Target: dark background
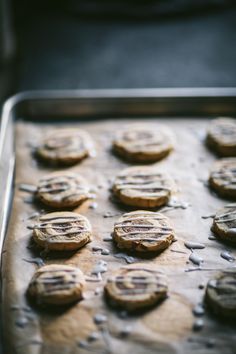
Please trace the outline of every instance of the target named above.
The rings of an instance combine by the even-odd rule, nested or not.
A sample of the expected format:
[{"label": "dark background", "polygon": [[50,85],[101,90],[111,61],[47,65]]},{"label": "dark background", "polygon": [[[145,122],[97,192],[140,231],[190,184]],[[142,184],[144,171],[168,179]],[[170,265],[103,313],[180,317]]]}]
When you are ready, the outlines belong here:
[{"label": "dark background", "polygon": [[151,6],[152,1],[141,2],[136,0],[139,4],[138,11],[132,11],[135,7],[135,1],[123,1],[126,6],[122,13],[122,7],[109,9],[107,0],[100,1],[103,5],[88,8],[79,5],[79,1],[25,1],[17,1],[13,7],[14,19],[14,27],[16,35],[17,53],[14,77],[14,90],[49,89],[161,87],[184,87],[235,86],[236,72],[236,10],[235,1],[192,1],[172,1],[172,8],[164,7],[165,1],[157,9]]}]

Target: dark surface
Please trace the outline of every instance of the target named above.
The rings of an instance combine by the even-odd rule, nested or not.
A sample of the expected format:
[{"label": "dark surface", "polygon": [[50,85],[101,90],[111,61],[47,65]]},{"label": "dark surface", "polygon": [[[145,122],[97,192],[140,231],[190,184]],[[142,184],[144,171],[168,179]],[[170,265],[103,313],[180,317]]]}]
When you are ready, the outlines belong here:
[{"label": "dark surface", "polygon": [[146,19],[101,19],[93,17],[83,17],[66,12],[58,11],[42,11],[36,16],[32,13],[21,14],[21,18],[18,22],[18,46],[20,50],[18,61],[19,74],[17,90],[40,89],[63,89],[90,88],[165,87],[236,86],[236,8],[217,10],[193,15]]}]

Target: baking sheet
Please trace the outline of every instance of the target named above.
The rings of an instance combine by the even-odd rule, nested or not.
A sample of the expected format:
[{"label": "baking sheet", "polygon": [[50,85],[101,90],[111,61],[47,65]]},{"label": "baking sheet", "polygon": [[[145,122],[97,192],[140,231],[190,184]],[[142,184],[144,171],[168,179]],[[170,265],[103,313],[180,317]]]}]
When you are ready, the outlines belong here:
[{"label": "baking sheet", "polygon": [[[193,324],[197,320],[192,313],[193,307],[203,300],[205,284],[216,268],[225,268],[231,264],[220,257],[220,251],[227,249],[235,256],[235,250],[214,240],[209,240],[211,219],[202,219],[202,217],[213,213],[225,202],[211,193],[205,185],[211,163],[216,159],[205,147],[203,143],[204,132],[210,118],[219,115],[234,115],[236,110],[236,89],[217,89],[172,89],[110,90],[47,92],[30,92],[17,95],[6,102],[3,111],[0,135],[0,168],[1,174],[0,197],[1,202],[0,221],[0,247],[6,232],[8,208],[11,215],[6,240],[2,254],[2,323],[4,338],[4,353],[86,353],[90,351],[98,353],[126,353],[131,352],[144,353],[185,353],[194,352],[201,353],[214,352],[235,353],[235,326],[215,320],[207,313],[203,316],[204,326],[201,331],[192,331]],[[113,133],[127,122],[135,122],[123,117],[135,117],[142,116],[146,123],[154,124],[162,122],[169,125],[176,135],[175,152],[157,165],[171,174],[176,181],[179,189],[175,197],[187,209],[173,209],[166,212],[176,229],[178,241],[160,255],[152,259],[140,259],[134,256],[136,262],[155,265],[166,273],[169,279],[169,298],[155,309],[127,318],[124,313],[108,308],[101,293],[106,278],[111,274],[112,270],[126,264],[125,260],[114,257],[119,251],[110,243],[101,240],[112,232],[114,223],[121,213],[128,210],[118,205],[111,199],[109,189],[113,178],[120,169],[129,165],[111,154],[110,145]],[[27,218],[44,207],[33,205],[31,196],[18,188],[20,183],[34,183],[44,174],[55,170],[37,163],[31,154],[32,147],[45,132],[62,124],[81,127],[89,131],[95,140],[98,152],[96,157],[86,160],[72,168],[86,177],[96,190],[98,208],[90,209],[90,201],[77,210],[87,216],[93,225],[95,240],[76,254],[58,256],[50,253],[50,258],[45,259],[45,263],[59,262],[78,265],[88,276],[95,263],[103,258],[108,264],[108,272],[103,274],[102,283],[87,283],[84,300],[75,306],[60,313],[40,311],[30,307],[25,298],[25,290],[37,265],[22,260],[40,256],[38,252],[27,248],[30,244],[30,232],[26,226],[33,222]],[[203,267],[211,270],[184,272],[194,266],[187,263],[190,252],[182,245],[186,239],[205,243],[206,248],[197,252],[204,260]],[[92,246],[101,244],[112,252],[107,257],[91,251]],[[93,316],[100,313],[107,315],[107,322],[101,326],[94,324]],[[100,339],[87,345],[84,340],[94,331],[99,333]],[[15,156],[16,150],[16,171],[13,204],[11,209],[12,184]],[[26,122],[25,118],[34,119],[40,117],[41,123]],[[128,326],[130,332],[129,336],[122,336],[122,331]],[[49,118],[53,118],[50,124],[43,123]],[[110,212],[113,217],[103,217]],[[70,116],[74,118],[73,123],[69,121]]]},{"label": "baking sheet", "polygon": [[[159,115],[150,119],[146,117],[138,119],[146,124],[162,123],[168,125],[175,135],[175,151],[168,157],[157,164],[161,170],[168,172],[175,179],[178,189],[174,197],[178,203],[186,208],[166,209],[165,213],[172,221],[178,240],[162,253],[154,258],[145,259],[134,256],[136,262],[155,266],[166,274],[169,280],[169,298],[153,309],[134,316],[128,316],[124,313],[108,307],[102,293],[104,283],[112,271],[126,264],[126,260],[114,257],[119,252],[111,242],[102,241],[112,232],[114,223],[122,213],[131,210],[116,203],[111,197],[110,187],[113,179],[120,169],[131,165],[111,154],[111,142],[115,132],[126,124],[132,124],[134,120],[122,117],[115,119],[60,121],[52,123],[40,123],[17,120],[15,128],[16,166],[14,195],[10,221],[2,255],[3,307],[4,353],[86,353],[90,352],[103,353],[187,353],[191,352],[202,353],[234,353],[236,341],[234,325],[217,320],[206,311],[203,317],[204,325],[201,331],[193,331],[193,326],[197,318],[193,316],[192,309],[203,300],[205,286],[209,277],[215,274],[216,269],[229,267],[230,263],[220,257],[221,250],[228,250],[236,257],[235,250],[211,238],[211,219],[205,219],[201,217],[214,214],[217,209],[227,203],[210,192],[206,184],[209,169],[216,158],[204,145],[203,140],[209,117],[174,118]],[[44,132],[59,127],[80,127],[88,131],[95,141],[97,152],[96,156],[85,160],[81,163],[65,170],[74,170],[87,178],[96,193],[96,200],[88,201],[75,210],[87,216],[93,227],[93,242],[76,253],[59,255],[51,254],[43,257],[46,264],[53,263],[73,264],[80,267],[89,278],[96,263],[102,259],[108,263],[108,271],[102,275],[102,282],[86,282],[85,299],[74,306],[62,311],[55,312],[35,309],[28,304],[25,297],[26,288],[37,266],[25,261],[40,256],[39,251],[31,248],[31,232],[26,227],[34,223],[33,219],[28,219],[36,212],[44,212],[43,207],[32,203],[31,195],[19,189],[20,184],[35,184],[41,176],[55,170],[37,162],[32,155],[32,146],[44,136]],[[184,240],[198,241],[206,245],[205,249],[195,252],[204,259],[202,268],[211,270],[185,272],[197,266],[187,262],[191,251],[184,247]],[[104,256],[91,250],[96,245],[110,249],[110,255]],[[97,314],[106,314],[107,322],[102,325],[96,325],[93,318]],[[94,331],[99,333],[99,340],[86,344],[86,340]],[[126,337],[122,336],[122,332],[128,325],[131,333]],[[93,209],[93,202],[97,202],[97,208]]]}]

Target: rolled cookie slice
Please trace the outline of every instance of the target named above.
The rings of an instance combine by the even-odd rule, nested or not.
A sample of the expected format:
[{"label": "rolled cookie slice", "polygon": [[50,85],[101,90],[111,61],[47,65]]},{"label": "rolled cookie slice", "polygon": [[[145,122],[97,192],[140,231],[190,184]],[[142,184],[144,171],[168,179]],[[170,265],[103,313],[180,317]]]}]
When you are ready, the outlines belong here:
[{"label": "rolled cookie slice", "polygon": [[68,129],[62,130],[62,129],[51,132],[42,142],[41,145],[37,148],[36,153],[39,157],[48,162],[52,163],[70,165],[76,163],[80,161],[91,154],[93,147],[92,141],[89,135],[85,131],[77,129]]},{"label": "rolled cookie slice", "polygon": [[225,205],[222,209],[218,210],[213,220],[212,230],[216,235],[217,236],[224,241],[229,242],[236,244],[236,203],[232,203],[232,204]]},{"label": "rolled cookie slice", "polygon": [[218,160],[213,166],[213,167],[210,174],[209,180],[209,184],[216,192],[218,194],[223,197],[230,199],[236,200],[236,158],[226,158],[224,159]]},{"label": "rolled cookie slice", "polygon": [[110,277],[109,277],[105,286],[105,292],[110,302],[114,305],[119,306],[127,310],[131,311],[148,307],[156,304],[167,297],[168,286],[165,277],[160,272],[145,266],[131,265],[133,266],[122,267]]},{"label": "rolled cookie slice", "polygon": [[113,192],[118,199],[123,203],[130,206],[134,206],[140,208],[150,208],[159,207],[166,204],[170,199],[174,184],[173,183],[169,176],[161,172],[155,167],[142,166],[138,167],[131,167],[124,170],[116,177],[113,187]]},{"label": "rolled cookie slice", "polygon": [[39,217],[38,221],[33,227],[33,238],[36,243],[41,247],[47,250],[63,251],[67,251],[76,250],[82,247],[91,240],[92,234],[91,226],[87,218],[82,215],[76,213],[70,212],[54,212]]},{"label": "rolled cookie slice", "polygon": [[70,266],[66,265],[62,265],[50,264],[52,265],[47,265],[40,268],[36,271],[29,284],[27,292],[28,296],[34,300],[38,305],[64,305],[69,304],[82,299],[82,294],[84,283],[84,278],[83,274],[80,269]]},{"label": "rolled cookie slice", "polygon": [[174,231],[170,224],[169,219],[161,213],[155,212],[141,211],[136,211],[124,214],[123,215],[114,226],[114,232],[113,236],[116,243],[119,248],[124,249],[141,252],[152,252],[161,251],[165,249],[173,242],[174,238]]},{"label": "rolled cookie slice", "polygon": [[44,204],[53,208],[60,209],[67,208],[71,208],[75,207],[79,205],[90,197],[89,188],[85,180],[79,175],[73,173],[59,172],[55,172],[43,177],[39,181],[37,188],[36,197]]},{"label": "rolled cookie slice", "polygon": [[236,156],[236,119],[230,118],[225,118],[221,117],[223,118],[218,118],[212,121],[208,129],[206,140],[207,145],[220,156]]},{"label": "rolled cookie slice", "polygon": [[235,320],[236,318],[236,270],[232,268],[231,270],[230,268],[221,272],[214,278],[209,281],[206,289],[205,300],[210,310],[218,317],[223,318]]},{"label": "rolled cookie slice", "polygon": [[159,126],[133,125],[124,130],[117,134],[117,136],[113,142],[114,151],[122,157],[131,160],[135,162],[154,162],[159,160],[165,157],[172,151],[173,147],[172,139],[171,134],[167,127]]}]

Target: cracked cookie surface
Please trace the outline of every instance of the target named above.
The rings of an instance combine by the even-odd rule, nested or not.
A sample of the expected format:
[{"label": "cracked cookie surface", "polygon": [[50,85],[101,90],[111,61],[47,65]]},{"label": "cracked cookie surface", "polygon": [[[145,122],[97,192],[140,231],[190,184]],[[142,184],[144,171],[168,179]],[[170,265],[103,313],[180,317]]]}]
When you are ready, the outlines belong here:
[{"label": "cracked cookie surface", "polygon": [[140,252],[157,252],[161,251],[165,249],[173,242],[174,238],[174,231],[170,224],[170,220],[162,214],[157,212],[151,212],[139,210],[124,214],[122,216],[117,222],[114,226],[114,232],[113,237],[116,243],[119,248],[124,249]]},{"label": "cracked cookie surface", "polygon": [[220,156],[236,156],[236,119],[230,118],[219,118],[212,121],[208,129],[206,140],[207,145]]},{"label": "cracked cookie surface", "polygon": [[71,208],[75,207],[79,205],[90,197],[90,189],[83,177],[77,174],[69,172],[54,172],[40,179],[37,186],[36,197],[44,204],[51,207],[56,209],[67,208]]},{"label": "cracked cookie surface", "polygon": [[231,319],[236,319],[236,270],[232,268],[221,272],[209,281],[207,285],[205,299],[208,306],[211,311],[216,315],[220,317]]},{"label": "cracked cookie surface", "polygon": [[109,277],[105,286],[105,291],[110,301],[116,305],[131,311],[151,306],[166,298],[168,288],[166,280],[163,274],[151,268],[138,265],[133,265],[131,266],[123,267],[116,271],[113,275]]},{"label": "cracked cookie surface", "polygon": [[155,166],[150,167],[148,166],[141,166],[137,167],[131,167],[124,170],[116,177],[113,187],[113,192],[118,199],[123,203],[127,205],[142,208],[150,208],[159,207],[166,204],[169,200],[171,196],[173,190],[174,184],[168,175],[162,172]]},{"label": "cracked cookie surface", "polygon": [[236,244],[236,203],[230,203],[232,204],[225,205],[222,209],[218,210],[213,220],[212,230],[216,235],[217,236],[224,241],[230,242]]},{"label": "cracked cookie surface", "polygon": [[126,159],[131,160],[135,162],[153,162],[158,161],[167,156],[173,149],[173,139],[171,133],[167,127],[161,126],[133,125],[118,133],[113,143],[113,147],[115,152],[122,157]]},{"label": "cracked cookie surface", "polygon": [[82,294],[84,283],[84,278],[83,274],[79,268],[74,267],[66,265],[62,265],[50,264],[52,265],[47,265],[40,268],[36,271],[31,280],[28,287],[27,294],[39,305],[64,305],[69,304],[82,299]]},{"label": "cracked cookie surface", "polygon": [[215,190],[216,193],[223,197],[225,197],[229,199],[236,200],[236,158],[225,158],[220,160],[219,160],[214,164],[210,173],[209,182],[210,187]]},{"label": "cracked cookie surface", "polygon": [[42,142],[36,151],[36,155],[40,158],[50,163],[54,164],[58,164],[71,165],[80,161],[91,154],[93,147],[92,141],[88,133],[82,130],[76,129],[67,129],[63,130],[57,130],[49,134]]},{"label": "cracked cookie surface", "polygon": [[92,231],[91,226],[87,218],[82,215],[76,213],[70,212],[54,212],[39,217],[37,223],[33,227],[33,239],[38,245],[46,250],[63,251],[70,251],[79,249],[91,240],[92,235]]}]

